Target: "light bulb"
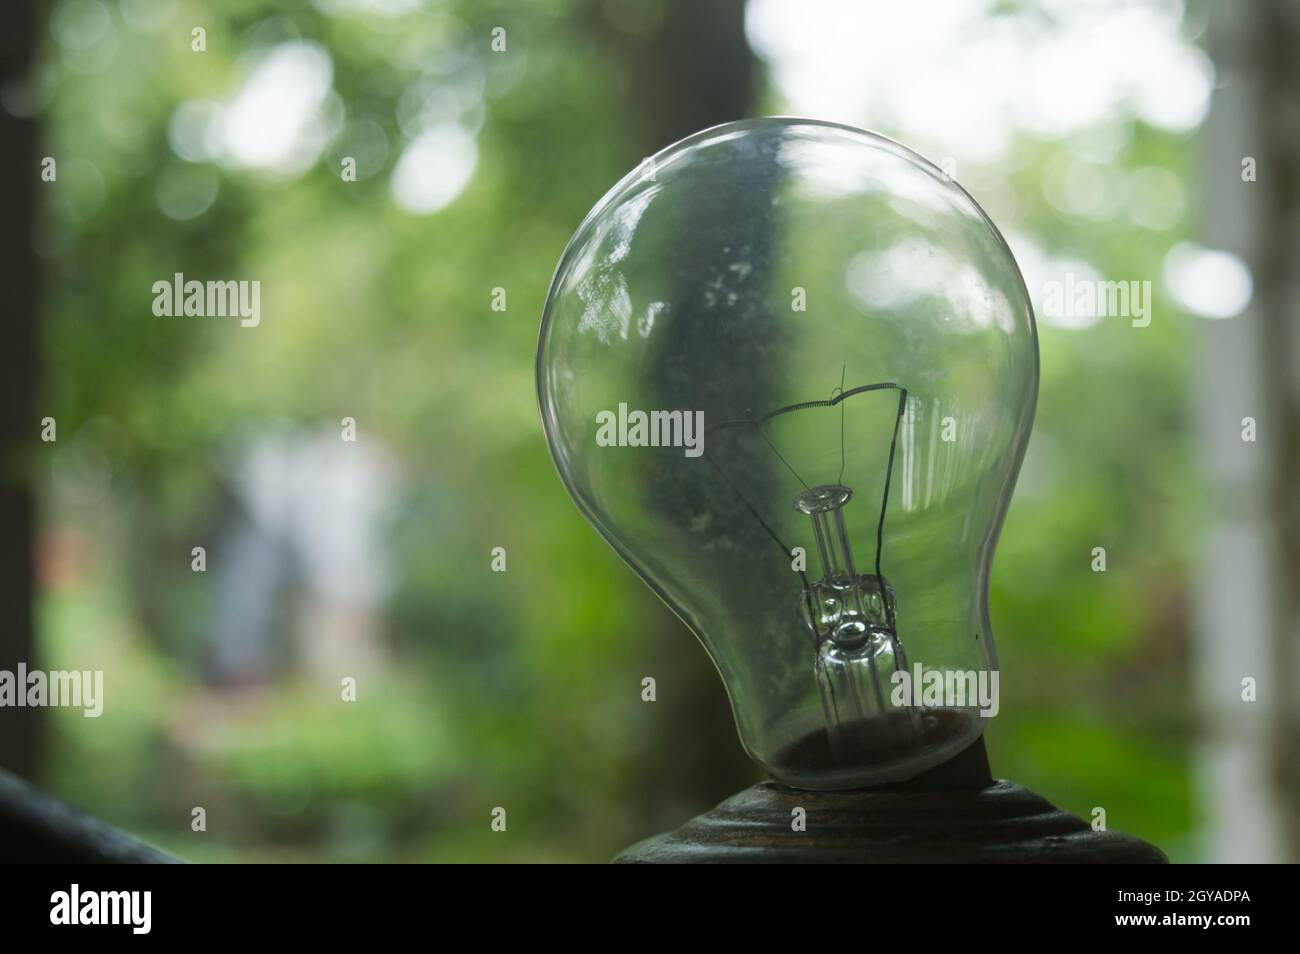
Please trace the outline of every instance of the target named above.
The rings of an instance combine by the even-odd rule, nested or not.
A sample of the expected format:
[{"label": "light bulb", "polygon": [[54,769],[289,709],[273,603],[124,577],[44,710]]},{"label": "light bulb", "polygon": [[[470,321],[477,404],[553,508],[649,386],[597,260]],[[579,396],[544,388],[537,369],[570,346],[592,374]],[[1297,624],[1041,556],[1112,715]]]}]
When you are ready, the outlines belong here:
[{"label": "light bulb", "polygon": [[584,516],[702,641],[726,686],[743,746],[776,779],[798,788],[843,789],[904,780],[945,761],[974,742],[995,710],[986,696],[998,667],[986,601],[994,547],[1029,435],[1037,391],[1038,358],[1034,318],[1022,278],[1004,239],[973,199],[941,170],[897,143],[863,130],[808,120],[771,118],[720,125],[670,146],[626,176],[591,210],[562,255],[546,303],[538,346],[537,381],[543,424],[558,471]]}]

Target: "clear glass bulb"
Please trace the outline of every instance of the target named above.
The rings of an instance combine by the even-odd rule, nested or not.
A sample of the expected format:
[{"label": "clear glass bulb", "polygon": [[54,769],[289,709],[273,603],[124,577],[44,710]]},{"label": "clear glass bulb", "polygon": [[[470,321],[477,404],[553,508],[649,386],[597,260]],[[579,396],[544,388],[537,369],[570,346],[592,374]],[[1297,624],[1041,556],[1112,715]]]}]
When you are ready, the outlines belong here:
[{"label": "clear glass bulb", "polygon": [[971,196],[929,162],[891,140],[857,129],[809,120],[770,118],[716,126],[667,148],[626,176],[592,210],[564,251],[546,302],[538,348],[537,381],[544,428],[559,472],[585,517],[702,641],[725,682],[744,749],[772,776],[796,787],[834,790],[904,780],[949,758],[978,738],[990,710],[973,688],[998,668],[986,604],[995,543],[1029,435],[1037,391],[1038,355],[1033,314],[1021,275],[1002,237]]}]

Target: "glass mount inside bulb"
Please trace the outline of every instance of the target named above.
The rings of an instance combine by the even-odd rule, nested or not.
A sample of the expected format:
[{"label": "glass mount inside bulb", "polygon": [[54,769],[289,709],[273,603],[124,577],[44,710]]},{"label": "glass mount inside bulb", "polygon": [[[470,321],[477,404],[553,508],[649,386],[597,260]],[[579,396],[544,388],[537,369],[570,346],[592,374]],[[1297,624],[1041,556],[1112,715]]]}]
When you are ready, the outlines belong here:
[{"label": "glass mount inside bulb", "polygon": [[812,639],[815,655],[814,670],[824,713],[827,743],[834,760],[844,761],[868,754],[873,734],[869,725],[889,718],[895,710],[890,704],[893,673],[908,671],[907,655],[896,631],[895,593],[883,576],[857,572],[842,508],[853,498],[852,489],[842,484],[816,486],[800,494],[794,501],[795,509],[809,516],[823,573],[819,579],[804,588],[801,603],[803,626]]},{"label": "glass mount inside bulb", "polygon": [[907,746],[960,735],[970,718],[957,710],[894,705],[895,674],[909,672],[909,658],[897,631],[896,591],[878,571],[862,573],[856,567],[843,511],[854,495],[851,488],[839,483],[812,487],[795,497],[794,509],[809,516],[823,575],[805,587],[801,595],[801,620],[815,651],[814,671],[825,723],[824,732],[815,732],[792,747],[787,753],[790,763],[856,764],[907,751]]}]

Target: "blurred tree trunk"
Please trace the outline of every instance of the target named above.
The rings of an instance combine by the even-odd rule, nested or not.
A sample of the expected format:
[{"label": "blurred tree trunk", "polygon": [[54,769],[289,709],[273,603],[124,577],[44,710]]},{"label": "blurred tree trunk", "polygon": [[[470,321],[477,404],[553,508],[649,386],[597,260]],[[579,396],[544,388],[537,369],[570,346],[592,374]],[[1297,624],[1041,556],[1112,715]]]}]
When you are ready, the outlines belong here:
[{"label": "blurred tree trunk", "polygon": [[[19,661],[35,666],[33,611],[34,510],[30,491],[27,455],[40,425],[33,406],[36,377],[36,266],[31,236],[40,169],[35,153],[36,131],[34,122],[0,107],[0,189],[3,193],[3,212],[0,216],[0,265],[6,302],[3,344],[0,348],[0,609],[0,670],[15,671]],[[18,3],[6,8],[4,29],[0,31],[0,87],[10,87],[26,77],[36,37],[37,17],[34,4]],[[30,779],[36,764],[40,708],[0,709],[0,765]]]},{"label": "blurred tree trunk", "polygon": [[713,0],[704,4],[694,0],[667,0],[662,18],[651,33],[636,37],[611,32],[629,56],[631,83],[625,94],[625,113],[632,125],[632,137],[646,157],[688,135],[714,125],[751,115],[759,66],[744,35],[744,0]]},{"label": "blurred tree trunk", "polygon": [[[1197,591],[1197,695],[1202,723],[1200,790],[1207,830],[1206,860],[1213,862],[1300,861],[1300,651],[1300,315],[1300,150],[1300,62],[1294,52],[1300,44],[1300,9],[1286,0],[1262,0],[1237,6],[1209,5],[1209,45],[1219,79],[1204,134],[1202,235],[1207,246],[1233,252],[1249,263],[1254,279],[1253,303],[1241,318],[1203,322],[1197,390],[1200,446],[1214,501]],[[1257,682],[1257,702],[1244,701],[1242,680],[1249,677]],[[1253,418],[1258,436],[1253,442],[1242,438],[1246,418]]]},{"label": "blurred tree trunk", "polygon": [[1270,522],[1276,536],[1274,574],[1278,599],[1271,631],[1277,703],[1271,710],[1274,720],[1271,772],[1279,803],[1285,808],[1286,861],[1300,862],[1300,571],[1300,144],[1300,7],[1288,0],[1271,0],[1261,6],[1257,31],[1261,74],[1254,86],[1260,110],[1260,167],[1268,172],[1256,182],[1267,189],[1258,244],[1251,259],[1264,342],[1263,379],[1267,411],[1277,432],[1273,448],[1269,499],[1274,519]]},{"label": "blurred tree trunk", "polygon": [[[629,168],[666,146],[704,128],[748,116],[752,109],[757,64],[744,35],[744,0],[717,0],[703,4],[692,0],[668,0],[661,19],[644,33],[627,33],[606,22],[600,28],[631,64],[624,108],[639,155],[629,156]],[[759,773],[742,751],[722,681],[706,654],[669,610],[654,601],[657,612],[652,644],[641,648],[638,663],[657,675],[660,696],[656,736],[646,755],[645,777],[654,783],[644,787],[647,813],[660,827],[674,827],[688,817],[753,782]],[[694,278],[684,275],[674,293],[676,301],[690,303],[704,290],[691,287]],[[764,241],[764,222],[738,223],[758,242]],[[680,240],[685,244],[709,229],[687,229]],[[744,342],[737,342],[736,360],[743,360]],[[756,196],[755,213],[767,206],[762,197]],[[706,362],[709,349],[696,349]],[[592,9],[600,17],[601,4]]]}]

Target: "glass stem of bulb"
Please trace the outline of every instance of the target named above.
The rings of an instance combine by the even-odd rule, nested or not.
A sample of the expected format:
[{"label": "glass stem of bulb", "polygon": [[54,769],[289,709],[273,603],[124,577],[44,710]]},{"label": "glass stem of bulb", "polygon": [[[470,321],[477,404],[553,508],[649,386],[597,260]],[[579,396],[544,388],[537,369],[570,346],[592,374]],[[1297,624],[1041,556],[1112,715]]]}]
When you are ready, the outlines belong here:
[{"label": "glass stem of bulb", "polygon": [[856,576],[856,572],[845,523],[842,508],[837,507],[831,510],[815,512],[810,515],[820,559],[827,579],[840,578],[852,581]]}]

